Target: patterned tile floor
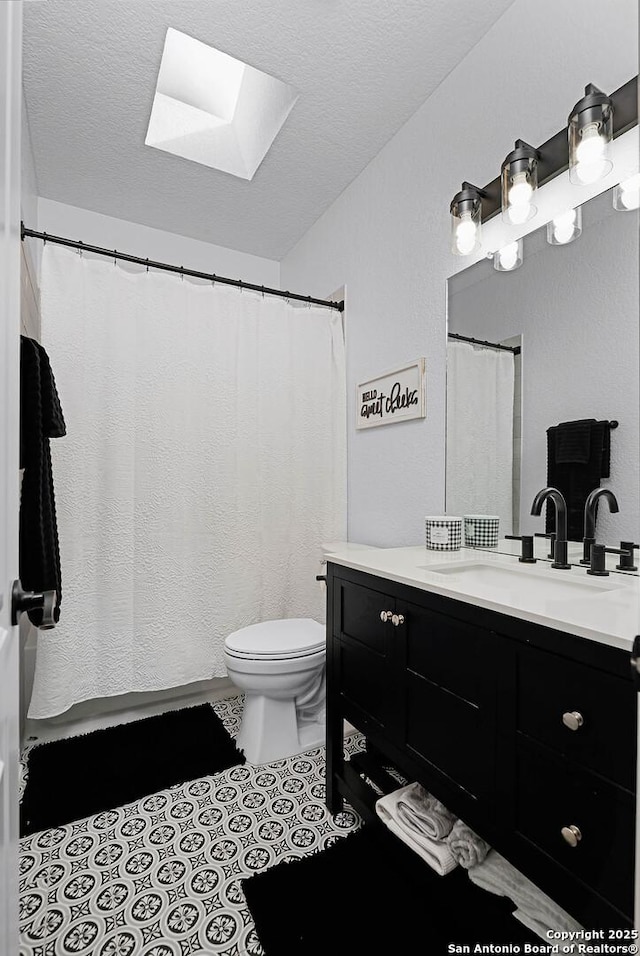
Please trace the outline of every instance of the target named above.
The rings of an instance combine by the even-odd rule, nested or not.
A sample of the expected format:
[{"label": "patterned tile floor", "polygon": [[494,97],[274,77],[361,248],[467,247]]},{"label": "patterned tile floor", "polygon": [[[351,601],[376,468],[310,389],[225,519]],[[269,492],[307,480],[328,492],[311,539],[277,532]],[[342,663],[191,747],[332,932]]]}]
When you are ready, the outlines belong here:
[{"label": "patterned tile floor", "polygon": [[[259,956],[263,953],[238,881],[281,862],[316,852],[361,826],[360,818],[350,809],[331,818],[324,804],[324,748],[319,748],[298,756],[258,766],[240,766],[158,792],[140,800],[63,827],[46,830],[23,839],[20,846],[20,905],[21,937],[20,956],[180,956],[214,954],[229,956]],[[243,697],[235,697],[212,704],[232,736],[239,727]],[[354,733],[344,741],[347,754],[361,750],[362,737]],[[28,747],[24,753],[23,786],[28,772]]]}]

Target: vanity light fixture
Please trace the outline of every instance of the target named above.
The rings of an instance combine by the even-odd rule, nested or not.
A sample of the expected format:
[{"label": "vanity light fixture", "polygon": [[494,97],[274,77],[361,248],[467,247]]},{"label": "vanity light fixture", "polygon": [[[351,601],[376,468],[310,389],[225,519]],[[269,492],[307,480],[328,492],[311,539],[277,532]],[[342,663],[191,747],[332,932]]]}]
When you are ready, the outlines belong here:
[{"label": "vanity light fixture", "polygon": [[451,224],[451,252],[456,255],[465,256],[472,254],[479,249],[481,241],[481,211],[483,191],[469,182],[463,182],[461,189],[454,197],[450,204]]},{"label": "vanity light fixture", "polygon": [[581,235],[582,229],[582,215],[581,206],[568,210],[547,223],[547,242],[551,244],[562,245],[569,243],[576,239]]},{"label": "vanity light fixture", "polygon": [[[465,182],[450,204],[451,224],[451,253],[461,256],[471,255],[481,247],[480,226],[500,214],[512,227],[512,234],[536,214],[536,190],[562,174],[569,168],[569,179],[574,184],[589,185],[608,175],[612,168],[612,139],[623,135],[638,125],[638,77],[634,76],[608,96],[593,84],[586,85],[584,95],[575,105],[568,119],[568,125],[559,130],[537,148],[519,140],[503,162],[499,176],[480,187]],[[547,228],[547,240],[553,244],[566,244],[581,235],[581,210],[577,209],[557,217]],[[614,207],[621,210],[640,208],[640,174],[621,183],[614,191]],[[486,255],[497,261],[493,252]]]},{"label": "vanity light fixture", "polygon": [[508,244],[496,251],[493,256],[493,264],[495,270],[502,271],[513,271],[523,264],[523,240],[519,239]]},{"label": "vanity light fixture", "polygon": [[612,99],[592,84],[587,84],[584,97],[576,103],[568,119],[569,155],[569,176],[572,183],[582,185],[594,183],[608,174],[612,168],[610,151],[613,134],[613,115],[614,111]]},{"label": "vanity light fixture", "polygon": [[613,192],[613,205],[616,210],[623,211],[638,209],[640,206],[640,172],[615,186]]},{"label": "vanity light fixture", "polygon": [[501,182],[502,214],[505,221],[514,224],[521,224],[526,222],[534,216],[537,210],[532,200],[537,186],[537,171],[539,154],[538,150],[530,146],[522,140],[518,139],[515,143],[515,148],[510,152],[502,163],[501,172]]}]

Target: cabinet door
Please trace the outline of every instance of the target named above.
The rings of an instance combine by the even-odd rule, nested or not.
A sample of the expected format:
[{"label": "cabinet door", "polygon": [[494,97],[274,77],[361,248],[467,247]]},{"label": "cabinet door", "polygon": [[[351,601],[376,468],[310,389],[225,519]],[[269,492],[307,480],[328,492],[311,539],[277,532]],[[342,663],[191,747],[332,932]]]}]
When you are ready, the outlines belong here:
[{"label": "cabinet door", "polygon": [[389,616],[395,612],[395,599],[373,589],[338,580],[335,607],[338,616],[334,621],[339,688],[343,701],[344,714],[365,734],[378,734],[388,729],[398,711],[396,694],[397,688],[390,671],[393,640],[395,629]]},{"label": "cabinet door", "polygon": [[489,631],[441,613],[409,604],[405,609],[406,629],[406,685],[405,744],[412,752],[477,799],[489,800],[494,792],[496,767],[494,635]]}]

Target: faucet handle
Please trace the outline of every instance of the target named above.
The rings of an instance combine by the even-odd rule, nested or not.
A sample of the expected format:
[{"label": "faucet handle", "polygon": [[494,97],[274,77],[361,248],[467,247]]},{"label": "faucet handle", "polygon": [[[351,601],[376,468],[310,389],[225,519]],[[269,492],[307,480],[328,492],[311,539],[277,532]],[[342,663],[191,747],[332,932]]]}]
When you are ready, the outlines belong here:
[{"label": "faucet handle", "polygon": [[634,550],[639,549],[640,545],[634,543],[629,541],[621,541],[620,546],[622,556],[620,559],[620,563],[616,565],[616,570],[637,571],[638,569],[634,562]]},{"label": "faucet handle", "polygon": [[633,560],[633,550],[608,548],[603,545],[594,543],[591,549],[591,563],[586,573],[597,576],[608,576],[610,572],[606,568],[606,553],[623,555]]},{"label": "faucet handle", "polygon": [[585,565],[590,565],[591,561],[591,551],[592,547],[596,542],[595,537],[585,536],[583,539],[583,556],[580,560],[580,564]]},{"label": "faucet handle", "polygon": [[536,563],[536,559],[534,556],[534,544],[532,535],[505,535],[505,538],[511,540],[520,540],[522,543],[521,555],[518,560],[522,563]]},{"label": "faucet handle", "polygon": [[535,537],[547,538],[550,539],[550,550],[548,554],[548,558],[554,558],[555,554],[556,533],[554,532],[547,534],[539,532],[535,532]]}]

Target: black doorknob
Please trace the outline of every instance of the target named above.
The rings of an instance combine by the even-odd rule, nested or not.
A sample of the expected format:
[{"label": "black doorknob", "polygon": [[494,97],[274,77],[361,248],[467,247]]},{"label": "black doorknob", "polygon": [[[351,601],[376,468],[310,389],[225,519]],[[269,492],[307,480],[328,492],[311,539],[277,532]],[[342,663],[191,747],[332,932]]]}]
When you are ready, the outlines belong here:
[{"label": "black doorknob", "polygon": [[20,580],[15,580],[12,589],[12,624],[17,625],[20,613],[38,609],[42,610],[42,621],[39,626],[40,629],[49,629],[54,628],[56,623],[54,615],[57,602],[57,594],[55,590],[42,592],[25,591],[22,587]]}]

